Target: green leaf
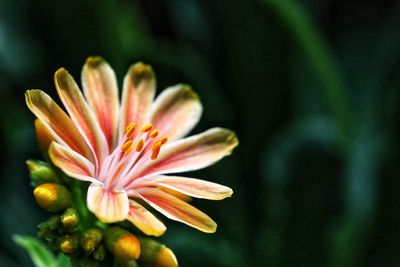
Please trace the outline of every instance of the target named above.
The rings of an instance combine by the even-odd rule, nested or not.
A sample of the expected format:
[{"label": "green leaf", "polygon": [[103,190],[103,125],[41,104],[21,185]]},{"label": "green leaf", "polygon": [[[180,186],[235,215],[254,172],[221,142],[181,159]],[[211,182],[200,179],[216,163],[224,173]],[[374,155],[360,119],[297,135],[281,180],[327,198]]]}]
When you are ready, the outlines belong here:
[{"label": "green leaf", "polygon": [[70,258],[62,253],[59,253],[57,257],[57,261],[56,266],[59,267],[70,267],[72,266]]},{"label": "green leaf", "polygon": [[27,236],[14,235],[13,238],[15,242],[26,250],[29,254],[33,262],[36,267],[56,267],[62,265],[57,265],[57,262],[54,256],[42,242],[37,239],[33,237]]}]

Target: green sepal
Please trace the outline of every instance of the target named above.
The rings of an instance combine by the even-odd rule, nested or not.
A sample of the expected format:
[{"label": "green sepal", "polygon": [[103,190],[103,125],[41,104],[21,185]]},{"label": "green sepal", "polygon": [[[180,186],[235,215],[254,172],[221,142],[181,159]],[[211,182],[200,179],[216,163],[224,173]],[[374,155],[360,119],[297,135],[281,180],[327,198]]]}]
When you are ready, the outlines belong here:
[{"label": "green sepal", "polygon": [[152,239],[144,237],[138,237],[141,247],[141,252],[140,256],[138,260],[141,266],[148,267],[154,266],[154,265],[158,258],[159,254],[160,251],[162,247],[166,247],[164,245]]},{"label": "green sepal", "polygon": [[103,243],[99,244],[93,253],[94,260],[95,259],[98,261],[103,261],[105,257],[107,252],[106,249],[105,245]]}]

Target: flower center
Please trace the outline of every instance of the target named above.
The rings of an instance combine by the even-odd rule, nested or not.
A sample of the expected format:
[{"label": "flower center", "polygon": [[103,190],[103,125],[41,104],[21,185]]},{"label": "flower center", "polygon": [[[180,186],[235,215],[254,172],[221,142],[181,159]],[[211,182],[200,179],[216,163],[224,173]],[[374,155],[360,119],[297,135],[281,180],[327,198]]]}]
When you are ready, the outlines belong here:
[{"label": "flower center", "polygon": [[124,136],[120,140],[119,144],[109,156],[105,160],[99,174],[99,180],[103,182],[106,188],[123,188],[123,186],[129,183],[138,167],[142,166],[146,162],[150,160],[156,160],[160,152],[162,146],[168,141],[168,137],[161,137],[157,138],[159,134],[159,130],[154,128],[152,123],[146,124],[139,128],[138,128],[136,123],[132,122],[126,127]]}]

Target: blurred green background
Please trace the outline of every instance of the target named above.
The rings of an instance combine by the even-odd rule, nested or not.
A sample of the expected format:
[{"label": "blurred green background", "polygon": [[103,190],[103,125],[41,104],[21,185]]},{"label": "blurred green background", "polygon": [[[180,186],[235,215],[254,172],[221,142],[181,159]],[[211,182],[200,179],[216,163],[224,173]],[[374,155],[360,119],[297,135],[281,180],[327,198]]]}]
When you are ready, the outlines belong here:
[{"label": "blurred green background", "polygon": [[219,202],[194,201],[194,205],[206,212],[219,223],[217,234],[208,235],[166,219],[169,230],[161,240],[174,250],[182,267],[298,266],[400,266],[400,179],[399,128],[400,104],[400,1],[346,0],[217,0],[67,1],[0,0],[0,132],[2,154],[0,184],[0,266],[31,266],[29,256],[10,239],[13,233],[34,235],[38,223],[48,217],[34,202],[25,164],[27,158],[41,159],[34,137],[33,116],[25,106],[23,94],[27,89],[40,88],[54,96],[53,73],[60,67],[66,67],[79,82],[81,68],[87,56],[101,55],[113,66],[120,82],[129,66],[140,59],[154,66],[158,80],[158,92],[167,86],[182,82],[191,84],[203,99],[204,115],[195,133],[214,126],[221,126],[236,130],[240,143],[234,154],[212,167],[190,175],[231,186],[235,192],[233,198]]}]

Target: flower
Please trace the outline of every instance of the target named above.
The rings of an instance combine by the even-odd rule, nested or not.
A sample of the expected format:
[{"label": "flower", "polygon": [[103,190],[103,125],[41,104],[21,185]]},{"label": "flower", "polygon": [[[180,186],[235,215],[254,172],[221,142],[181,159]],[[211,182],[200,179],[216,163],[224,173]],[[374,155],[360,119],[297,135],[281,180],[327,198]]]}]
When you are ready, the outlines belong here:
[{"label": "flower", "polygon": [[142,205],[144,202],[170,219],[179,221],[205,232],[215,232],[216,224],[210,217],[176,196],[172,192],[176,192],[193,197],[215,200],[220,200],[232,195],[232,190],[228,187],[198,179],[164,175],[196,170],[209,166],[229,154],[239,142],[232,131],[221,128],[214,128],[199,134],[183,138],[199,121],[202,111],[202,107],[197,95],[189,86],[181,84],[167,88],[154,100],[156,83],[153,71],[150,66],[140,62],[133,65],[128,71],[124,79],[121,103],[119,103],[117,83],[115,73],[105,60],[99,57],[89,57],[82,70],[83,94],[71,75],[63,67],[57,71],[54,78],[57,92],[68,114],[48,95],[40,90],[28,90],[25,95],[27,105],[40,121],[42,136],[45,128],[52,139],[48,152],[52,162],[68,175],[76,179],[91,182],[87,194],[87,206],[102,222],[111,223],[127,219],[147,235],[160,236],[166,229],[165,225]]}]

